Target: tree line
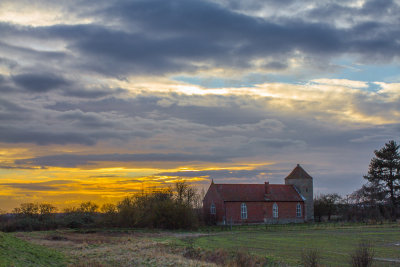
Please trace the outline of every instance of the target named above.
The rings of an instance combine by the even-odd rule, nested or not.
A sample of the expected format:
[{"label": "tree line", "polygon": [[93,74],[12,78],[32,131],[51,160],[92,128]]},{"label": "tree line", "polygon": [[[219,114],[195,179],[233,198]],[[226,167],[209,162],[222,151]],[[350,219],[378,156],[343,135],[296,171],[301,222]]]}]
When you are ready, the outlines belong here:
[{"label": "tree line", "polygon": [[60,211],[53,205],[46,203],[23,203],[19,207],[14,209],[11,214],[4,214],[0,216],[0,231],[41,230],[47,230],[61,228],[83,228],[106,227],[142,227],[166,229],[184,229],[197,228],[202,221],[201,206],[201,196],[197,190],[184,181],[177,181],[173,187],[155,189],[149,192],[145,192],[126,197],[116,204],[112,204],[108,203],[100,206],[95,203],[90,201],[81,203],[80,205]]},{"label": "tree line", "polygon": [[384,145],[381,149],[373,151],[375,156],[370,161],[368,172],[364,177],[366,183],[362,187],[346,197],[342,197],[337,194],[327,194],[317,196],[314,200],[314,213],[316,221],[329,220],[363,221],[370,220],[376,221],[389,220],[396,220],[400,214],[400,155],[399,150],[400,146],[393,139]]}]

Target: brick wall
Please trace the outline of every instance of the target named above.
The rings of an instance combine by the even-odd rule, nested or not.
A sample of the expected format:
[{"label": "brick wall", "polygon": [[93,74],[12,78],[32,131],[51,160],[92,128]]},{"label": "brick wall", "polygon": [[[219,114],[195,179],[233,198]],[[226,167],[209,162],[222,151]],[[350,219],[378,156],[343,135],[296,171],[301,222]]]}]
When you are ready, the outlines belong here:
[{"label": "brick wall", "polygon": [[[275,202],[225,202],[226,214],[226,219],[228,224],[232,218],[233,224],[250,223],[275,223],[298,222],[304,222],[304,202],[277,202],[278,208],[278,218],[273,218],[273,205]],[[247,207],[247,219],[241,219],[241,203],[245,203]],[[296,209],[297,203],[301,203],[302,215],[299,219],[296,215]]]},{"label": "brick wall", "polygon": [[215,218],[217,222],[222,223],[224,219],[225,213],[225,206],[223,201],[218,194],[214,184],[212,183],[204,198],[203,203],[203,214],[205,215],[206,219],[210,213],[211,204],[214,203],[214,204],[216,208],[216,213]]}]

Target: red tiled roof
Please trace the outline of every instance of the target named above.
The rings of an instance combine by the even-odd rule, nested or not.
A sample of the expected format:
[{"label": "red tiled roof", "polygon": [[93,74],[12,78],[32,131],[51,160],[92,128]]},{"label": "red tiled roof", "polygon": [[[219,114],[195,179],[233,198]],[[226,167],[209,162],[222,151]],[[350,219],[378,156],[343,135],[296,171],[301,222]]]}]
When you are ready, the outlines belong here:
[{"label": "red tiled roof", "polygon": [[218,192],[224,201],[264,201],[265,189],[265,184],[215,184]]},{"label": "red tiled roof", "polygon": [[266,184],[214,184],[217,190],[221,197],[225,201],[286,201],[303,201],[299,194],[292,185],[283,185],[267,184],[268,188],[268,194],[266,195]]},{"label": "red tiled roof", "polygon": [[270,183],[269,188],[270,193],[265,197],[271,201],[303,201],[300,195],[292,185],[287,185],[271,184]]},{"label": "red tiled roof", "polygon": [[285,179],[312,179],[312,178],[298,163],[297,165],[292,171]]}]

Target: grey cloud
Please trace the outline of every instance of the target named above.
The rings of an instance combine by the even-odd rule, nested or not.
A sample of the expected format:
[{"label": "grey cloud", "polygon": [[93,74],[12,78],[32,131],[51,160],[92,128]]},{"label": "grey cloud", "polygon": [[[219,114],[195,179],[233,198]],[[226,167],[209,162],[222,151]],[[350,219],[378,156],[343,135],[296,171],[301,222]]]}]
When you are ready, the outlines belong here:
[{"label": "grey cloud", "polygon": [[[235,12],[213,3],[201,1],[170,1],[150,0],[148,1],[118,1],[117,3],[107,4],[107,8],[94,11],[86,16],[99,16],[106,20],[117,18],[124,23],[117,29],[99,25],[61,25],[42,27],[17,29],[11,25],[3,26],[0,30],[10,34],[29,35],[33,38],[50,38],[66,40],[69,50],[80,53],[80,57],[74,58],[69,67],[76,66],[87,71],[89,69],[103,74],[121,77],[131,74],[136,75],[154,75],[184,71],[188,72],[211,67],[221,66],[237,68],[251,68],[252,60],[267,57],[284,59],[295,56],[296,51],[304,52],[309,57],[328,62],[330,57],[350,53],[355,54],[366,60],[390,60],[399,55],[400,47],[396,38],[400,32],[398,25],[384,22],[371,23],[369,20],[355,23],[350,29],[337,28],[335,24],[310,22],[305,19],[296,18],[262,19]],[[272,62],[267,68],[283,69],[284,65]],[[376,5],[368,2],[364,8],[368,14],[372,10],[368,5]],[[317,4],[315,12],[322,12]]]},{"label": "grey cloud", "polygon": [[73,167],[87,165],[92,165],[98,162],[193,162],[197,161],[204,162],[225,162],[229,161],[230,157],[226,156],[194,154],[174,153],[163,153],[159,154],[153,153],[148,153],[146,154],[98,154],[88,155],[66,154],[46,156],[20,160],[16,160],[14,164],[21,165],[50,166],[69,167]]},{"label": "grey cloud", "polygon": [[[260,4],[253,1],[240,5],[235,1],[225,1],[225,6],[206,1],[184,1],[180,0],[166,1],[159,0],[139,1],[119,1],[115,2],[101,1],[95,2],[81,2],[78,9],[72,4],[64,4],[65,8],[87,18],[95,18],[96,23],[85,25],[57,25],[41,27],[19,27],[5,23],[0,23],[0,32],[6,41],[0,43],[0,52],[28,55],[35,65],[42,65],[43,59],[50,61],[60,70],[78,70],[88,73],[94,72],[119,78],[123,78],[129,75],[163,75],[183,71],[188,72],[216,67],[229,67],[249,71],[253,69],[253,60],[261,58],[269,58],[270,62],[263,66],[266,70],[282,70],[290,67],[283,63],[289,58],[297,57],[298,52],[302,53],[301,57],[311,59],[302,61],[306,68],[322,70],[313,62],[319,62],[321,66],[329,65],[332,57],[350,53],[359,56],[360,60],[374,62],[395,60],[399,56],[400,46],[396,36],[400,36],[396,11],[399,7],[394,3],[381,3],[377,1],[367,1],[357,14],[367,14],[364,19],[353,23],[350,28],[340,28],[324,18],[328,12],[334,12],[338,5],[327,2],[319,4],[314,3],[313,15],[300,15],[290,18],[280,13],[274,17],[259,18],[246,13],[237,12],[236,8],[248,8],[256,10],[261,5],[282,9],[282,4],[276,1]],[[66,42],[68,51],[49,52],[10,45],[7,40],[14,37],[39,40],[43,39]],[[371,23],[375,8],[384,11],[390,19],[376,23]],[[101,92],[70,90],[64,94],[90,98],[92,93],[99,96]],[[48,85],[28,87],[35,91],[47,91],[51,89],[52,80]],[[352,8],[345,4],[340,4],[342,12],[352,14]],[[285,5],[293,9],[297,3],[285,1]],[[116,23],[115,27],[107,27],[107,20]],[[22,80],[22,86],[28,84]],[[33,84],[40,82],[36,80]]]},{"label": "grey cloud", "polygon": [[2,183],[4,184],[0,184],[1,185],[18,189],[28,190],[37,191],[53,191],[57,190],[57,188],[52,186],[44,185],[43,185],[39,183]]},{"label": "grey cloud", "polygon": [[29,109],[23,107],[10,101],[4,99],[0,99],[0,121],[7,122],[23,121],[28,120],[30,119],[29,110]]},{"label": "grey cloud", "polygon": [[[86,145],[93,145],[96,143],[99,136],[97,138],[86,133],[72,132],[63,132],[59,133],[55,132],[50,132],[35,130],[29,130],[25,128],[4,127],[0,127],[0,142],[11,143],[34,143],[39,145],[60,144],[70,144],[72,143]],[[107,137],[105,134],[103,137]]]},{"label": "grey cloud", "polygon": [[85,84],[77,84],[75,85],[70,87],[64,90],[63,90],[62,94],[66,96],[68,96],[80,98],[92,99],[104,97],[112,95],[117,95],[127,93],[127,90],[119,88],[120,89],[104,88],[97,88],[91,89],[85,88]]},{"label": "grey cloud", "polygon": [[215,107],[192,105],[181,106],[174,104],[164,107],[159,105],[158,102],[161,98],[152,96],[146,97],[140,96],[136,98],[126,100],[113,97],[99,100],[82,102],[77,104],[67,103],[57,103],[46,108],[62,111],[66,111],[79,109],[85,112],[106,112],[115,111],[132,116],[146,116],[151,112],[159,114],[161,120],[163,118],[174,117],[190,121],[196,123],[214,126],[237,124],[248,123],[246,124],[256,123],[265,118],[265,115],[259,112],[259,110],[250,108],[242,108],[237,104],[228,100],[224,106]]},{"label": "grey cloud", "polygon": [[[64,52],[58,51],[42,51],[33,49],[33,48],[14,45],[10,44],[0,41],[0,53],[3,53],[5,55],[12,55],[25,58],[23,59],[30,62],[30,60],[35,61],[35,65],[39,65],[44,68],[51,63],[55,66],[68,57]],[[20,33],[20,29],[25,27],[10,26],[12,30],[11,36],[15,37],[32,36],[29,38],[43,38],[34,32],[32,32],[32,28],[26,27],[26,31]],[[4,23],[0,22],[0,33],[3,34],[1,27]],[[15,63],[18,64],[21,63],[15,59]],[[46,36],[47,39],[51,36]]]},{"label": "grey cloud", "polygon": [[[389,0],[369,0],[364,2],[362,6],[352,6],[348,5],[348,2],[341,3],[337,1],[330,1],[326,3],[321,3],[316,5],[316,7],[308,11],[307,10],[307,15],[317,19],[324,19],[328,20],[332,19],[345,18],[349,22],[355,23],[361,18],[365,20],[366,18],[378,20],[394,18],[398,15],[399,5],[395,1]],[[372,17],[374,16],[380,16],[378,17]]]},{"label": "grey cloud", "polygon": [[285,63],[276,61],[271,61],[273,62],[268,62],[264,67],[268,69],[282,70],[287,68],[289,66]]},{"label": "grey cloud", "polygon": [[[77,144],[91,146],[95,145],[100,140],[104,141],[105,140],[114,139],[124,141],[135,138],[142,138],[149,137],[153,134],[148,131],[139,129],[137,130],[114,130],[104,126],[112,125],[105,122],[97,122],[80,121],[75,124],[67,125],[66,131],[63,131],[62,126],[64,126],[66,121],[60,121],[56,124],[62,129],[50,128],[46,125],[38,124],[34,125],[36,129],[29,129],[26,127],[21,126],[17,127],[0,127],[0,142],[11,143],[32,143],[40,145],[60,144],[58,145]],[[43,125],[43,129],[39,128]],[[104,129],[99,130],[100,127]]]},{"label": "grey cloud", "polygon": [[[77,47],[88,53],[100,49],[96,54],[108,55],[122,60],[122,52],[126,59],[141,62],[141,54],[146,55],[153,52],[160,60],[158,61],[162,67],[169,61],[169,57],[176,59],[189,59],[193,60],[214,59],[220,64],[231,65],[238,67],[245,67],[250,58],[274,54],[290,53],[297,49],[310,54],[334,54],[350,52],[357,53],[357,47],[362,55],[374,54],[386,56],[397,55],[399,46],[393,38],[389,38],[386,33],[396,36],[398,32],[398,27],[383,24],[379,24],[378,31],[386,34],[373,37],[369,32],[377,27],[369,23],[364,23],[363,27],[357,27],[347,30],[336,28],[332,25],[311,23],[298,19],[281,19],[278,23],[260,19],[232,12],[217,5],[206,2],[194,1],[142,1],[128,2],[120,1],[118,5],[112,6],[104,11],[103,16],[117,16],[126,20],[126,25],[139,25],[139,29],[143,30],[147,33],[158,34],[158,38],[154,40],[145,35],[132,35],[128,39],[129,33],[110,33],[105,31],[99,32],[98,38],[92,38],[101,42],[98,46],[90,40],[81,43],[77,42]],[[203,47],[201,40],[214,40]],[[172,60],[170,64],[173,70],[177,67]],[[227,55],[235,53],[235,61]],[[149,62],[157,62],[157,58],[153,60],[151,54]],[[189,62],[179,62],[187,67]],[[154,52],[154,46],[162,49]],[[107,40],[105,44],[101,43],[103,39]],[[204,20],[205,13],[208,19]],[[120,42],[114,44],[116,39]]]},{"label": "grey cloud", "polygon": [[59,117],[59,119],[65,122],[70,121],[68,122],[76,123],[77,127],[81,126],[91,128],[108,127],[112,127],[116,124],[114,123],[106,120],[100,115],[96,113],[85,113],[78,110],[74,110],[76,111],[69,111],[62,113]]},{"label": "grey cloud", "polygon": [[44,182],[28,183],[1,183],[0,185],[1,185],[18,189],[36,191],[55,191],[63,189],[59,186],[61,185],[65,185],[75,183],[77,182],[70,180],[51,180],[49,181]]},{"label": "grey cloud", "polygon": [[[5,165],[1,165],[0,163],[0,169],[18,170],[33,170],[38,169],[37,167],[21,166],[17,166]],[[46,168],[42,168],[40,169],[44,169]]]},{"label": "grey cloud", "polygon": [[283,175],[285,172],[287,176],[289,170],[279,170],[271,168],[272,169],[265,169],[243,170],[232,170],[228,169],[220,170],[193,171],[188,171],[168,172],[164,172],[156,174],[156,176],[174,176],[190,178],[195,177],[207,177],[215,179],[236,178],[245,178],[250,179],[259,176],[263,178],[271,176],[269,175],[278,176]]},{"label": "grey cloud", "polygon": [[[18,65],[17,61],[13,60],[8,58],[0,57],[0,65],[3,65],[10,69],[13,69],[18,66]],[[1,82],[1,78],[0,80]]]},{"label": "grey cloud", "polygon": [[22,87],[26,90],[39,93],[44,92],[51,90],[56,89],[62,86],[66,86],[70,84],[68,81],[60,76],[49,73],[25,73],[23,74],[19,74],[12,77],[13,81],[18,85]]}]

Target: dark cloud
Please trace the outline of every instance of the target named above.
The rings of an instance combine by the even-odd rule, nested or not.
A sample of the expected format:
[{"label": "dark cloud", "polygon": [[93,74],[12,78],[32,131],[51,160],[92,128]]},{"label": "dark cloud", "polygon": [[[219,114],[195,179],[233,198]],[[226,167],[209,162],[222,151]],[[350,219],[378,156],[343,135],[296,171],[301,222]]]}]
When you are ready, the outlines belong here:
[{"label": "dark cloud", "polygon": [[59,186],[64,185],[76,183],[76,181],[70,180],[51,180],[49,181],[44,182],[28,183],[1,183],[0,185],[1,185],[13,188],[18,189],[33,191],[58,191],[63,189],[64,188]]},{"label": "dark cloud", "polygon": [[21,165],[48,166],[73,167],[87,165],[92,165],[98,162],[170,162],[194,162],[198,161],[203,162],[225,162],[229,161],[230,157],[224,156],[195,154],[173,153],[165,153],[161,154],[151,153],[145,154],[100,154],[88,155],[66,154],[46,156],[20,160],[16,160],[14,164]]},{"label": "dark cloud", "polygon": [[96,113],[85,113],[81,111],[77,110],[73,111],[69,111],[65,112],[58,117],[61,120],[67,123],[71,123],[76,124],[77,127],[98,128],[103,127],[111,127],[115,126],[115,122],[105,120],[102,116]]},{"label": "dark cloud", "polygon": [[193,171],[189,171],[167,172],[157,173],[156,176],[174,176],[186,178],[201,177],[207,177],[215,179],[238,178],[249,179],[253,179],[258,176],[264,179],[270,176],[277,176],[284,175],[285,173],[289,174],[288,170],[279,170],[271,168],[269,169],[265,169],[243,170],[233,170],[229,169],[217,170]]},{"label": "dark cloud", "polygon": [[70,82],[60,76],[50,73],[26,73],[24,74],[19,74],[12,77],[14,82],[26,90],[33,92],[41,93],[42,92],[46,92],[51,90],[56,89],[62,86],[66,86],[70,84]]},{"label": "dark cloud", "polygon": [[240,107],[237,103],[232,102],[228,99],[224,106],[215,107],[194,105],[188,105],[182,106],[174,104],[166,107],[161,106],[157,103],[163,98],[152,96],[138,96],[137,98],[123,99],[113,97],[99,100],[83,102],[75,104],[62,102],[47,106],[47,108],[62,111],[81,110],[85,112],[105,112],[116,111],[131,116],[145,116],[151,113],[155,113],[159,114],[161,120],[171,117],[179,118],[196,123],[213,126],[224,125],[248,123],[256,123],[266,117],[256,109]]},{"label": "dark cloud", "polygon": [[[277,63],[295,56],[299,51],[314,59],[309,61],[323,61],[329,64],[330,58],[348,53],[354,54],[365,60],[383,60],[390,61],[399,56],[400,46],[396,37],[400,35],[399,25],[384,21],[376,22],[368,19],[353,23],[349,28],[337,27],[335,23],[324,22],[323,18],[330,12],[346,12],[350,14],[354,8],[340,5],[342,11],[338,11],[338,4],[333,3],[322,7],[318,5],[310,11],[310,16],[287,18],[260,18],[236,12],[214,3],[203,1],[188,1],[176,0],[170,1],[150,0],[148,1],[119,1],[107,4],[105,8],[98,8],[86,15],[101,18],[106,21],[118,18],[119,26],[112,28],[99,24],[77,25],[60,25],[41,27],[18,27],[2,24],[0,30],[10,36],[30,36],[30,38],[48,38],[67,42],[69,50],[79,54],[78,58],[57,51],[61,61],[66,63],[69,68],[77,67],[86,71],[90,70],[117,77],[124,77],[128,75],[157,75],[183,71],[187,72],[215,67],[225,67],[251,69],[253,60],[261,58],[272,58],[271,62],[266,64],[266,69],[284,69],[286,65]],[[45,91],[65,81],[52,77],[27,77],[23,76],[18,79],[23,86],[33,83],[32,91]],[[390,16],[394,16],[398,7],[395,3],[383,4],[375,1],[368,2],[361,8],[357,9],[357,13],[366,13],[372,16],[375,5],[386,12]],[[318,23],[307,18],[316,18],[321,17]],[[46,79],[50,79],[47,86],[42,82]],[[46,58],[51,54],[41,56]]]},{"label": "dark cloud", "polygon": [[[306,15],[318,20],[322,20],[325,19],[326,21],[343,19],[346,23],[354,24],[358,22],[358,20],[373,20],[388,19],[395,18],[399,15],[398,13],[400,6],[395,1],[389,0],[369,0],[360,5],[349,5],[345,2],[333,1],[326,3],[317,4],[315,8],[306,11]],[[373,16],[380,16],[377,18]]]},{"label": "dark cloud", "polygon": [[83,98],[92,99],[104,97],[112,95],[117,95],[127,93],[127,90],[119,88],[120,89],[104,88],[97,88],[91,89],[85,88],[85,86],[84,85],[76,84],[76,85],[65,90],[62,91],[63,95],[68,96],[80,98]]},{"label": "dark cloud", "polygon": [[264,65],[264,67],[268,69],[281,70],[285,69],[289,66],[285,63],[284,63],[276,61],[271,61],[273,62],[270,62]]},{"label": "dark cloud", "polygon": [[[81,38],[74,44],[75,48],[93,56],[122,63],[126,69],[134,72],[157,73],[172,72],[180,70],[189,71],[194,68],[191,62],[202,61],[212,62],[216,66],[221,65],[240,68],[249,67],[249,63],[252,59],[260,57],[285,55],[290,56],[294,51],[299,50],[312,56],[324,55],[324,57],[345,53],[354,53],[364,55],[367,59],[372,54],[379,56],[388,57],[398,55],[399,47],[398,42],[389,36],[396,36],[399,31],[397,27],[379,23],[364,23],[349,29],[343,29],[324,23],[315,23],[300,19],[282,19],[278,22],[257,18],[234,12],[215,4],[199,1],[155,1],[121,1],[116,5],[111,6],[99,14],[107,18],[116,17],[125,20],[124,27],[134,26],[140,33],[121,32],[107,30],[99,28],[93,29],[83,29],[81,26],[74,31],[88,33],[87,38]],[[379,34],[371,35],[372,31]],[[112,64],[113,71],[116,66]]]},{"label": "dark cloud", "polygon": [[27,190],[34,191],[53,191],[57,190],[57,188],[52,186],[44,185],[43,185],[39,183],[2,183],[4,184],[0,184],[0,185],[10,187],[17,189]]},{"label": "dark cloud", "polygon": [[13,123],[16,121],[20,121],[29,120],[30,116],[29,113],[29,109],[23,107],[10,101],[3,99],[0,98],[0,121],[11,123]]},{"label": "dark cloud", "polygon": [[[10,69],[13,69],[18,66],[18,65],[17,61],[13,60],[8,58],[0,57],[0,66],[3,65]],[[0,77],[0,83],[2,79]]]},{"label": "dark cloud", "polygon": [[[0,127],[0,142],[11,143],[34,143],[40,145],[59,144],[63,145],[67,144],[71,144],[94,145],[99,137],[100,136],[92,136],[86,133],[72,132],[63,132],[59,133],[55,132],[50,132],[35,130],[31,130],[24,128],[4,127]],[[102,137],[107,137],[104,133]]]},{"label": "dark cloud", "polygon": [[[17,59],[10,59],[15,63],[21,65],[21,64],[26,64],[31,61],[34,61],[34,65],[33,68],[38,71],[37,67],[40,66],[40,69],[44,70],[49,68],[53,69],[59,65],[60,63],[68,58],[66,53],[61,51],[46,51],[34,49],[28,46],[21,46],[0,41],[0,53],[4,55],[8,58],[11,54]],[[15,37],[19,38],[24,39],[28,42],[37,38],[37,39],[42,40],[43,36],[39,34],[31,27],[18,27],[14,25],[9,25],[9,33],[10,37]],[[0,32],[3,38],[6,38],[2,29],[5,23],[0,22]],[[50,36],[45,36],[45,38],[50,38]]]},{"label": "dark cloud", "polygon": [[[37,167],[20,166],[3,165],[0,165],[0,169],[18,170],[33,170],[38,169]],[[44,167],[42,168],[39,169],[46,169]]]}]

